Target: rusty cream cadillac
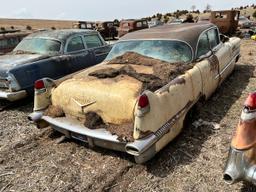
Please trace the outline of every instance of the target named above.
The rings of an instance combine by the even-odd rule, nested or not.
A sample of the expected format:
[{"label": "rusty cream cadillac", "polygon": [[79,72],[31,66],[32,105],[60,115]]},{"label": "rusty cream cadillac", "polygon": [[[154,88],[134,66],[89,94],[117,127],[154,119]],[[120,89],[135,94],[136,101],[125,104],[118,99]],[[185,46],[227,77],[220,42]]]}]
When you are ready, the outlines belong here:
[{"label": "rusty cream cadillac", "polygon": [[35,96],[34,111],[28,118],[33,121],[41,128],[50,125],[54,129],[64,134],[64,137],[77,139],[86,142],[90,146],[96,146],[126,152],[134,156],[137,163],[143,163],[150,159],[180,133],[186,116],[193,105],[201,99],[207,99],[234,69],[235,64],[238,60],[240,55],[240,38],[221,38],[217,27],[212,24],[183,24],[179,25],[167,25],[139,31],[125,35],[115,44],[103,63],[56,81],[46,78],[39,80],[35,82]]}]

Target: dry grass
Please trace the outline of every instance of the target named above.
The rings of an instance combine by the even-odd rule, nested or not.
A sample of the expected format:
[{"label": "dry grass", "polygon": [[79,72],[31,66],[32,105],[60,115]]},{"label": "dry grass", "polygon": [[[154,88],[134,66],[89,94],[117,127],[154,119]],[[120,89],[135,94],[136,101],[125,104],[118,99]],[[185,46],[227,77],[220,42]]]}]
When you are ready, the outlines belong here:
[{"label": "dry grass", "polygon": [[[43,130],[36,129],[34,125],[27,121],[26,116],[32,111],[32,103],[27,103],[15,109],[10,109],[0,113],[0,191],[90,191],[189,191],[256,191],[254,187],[245,183],[240,183],[230,186],[224,183],[222,179],[223,170],[227,156],[232,133],[238,122],[243,102],[249,92],[255,90],[256,84],[255,77],[256,55],[249,55],[250,52],[256,53],[255,41],[243,41],[242,48],[242,56],[234,72],[215,93],[200,109],[196,117],[192,119],[179,136],[159,153],[150,161],[144,165],[135,165],[129,155],[97,148],[92,150],[87,146],[72,140],[59,144],[55,142],[60,135],[48,128]],[[199,118],[220,124],[220,129],[215,129],[210,124],[194,127],[191,123]]]}]

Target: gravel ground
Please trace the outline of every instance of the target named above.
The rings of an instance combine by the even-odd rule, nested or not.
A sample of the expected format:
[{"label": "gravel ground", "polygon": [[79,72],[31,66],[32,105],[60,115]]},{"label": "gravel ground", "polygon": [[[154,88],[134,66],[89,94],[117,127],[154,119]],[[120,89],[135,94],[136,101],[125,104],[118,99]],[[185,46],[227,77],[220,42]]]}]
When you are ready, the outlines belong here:
[{"label": "gravel ground", "polygon": [[[222,181],[222,173],[226,160],[233,130],[238,122],[243,103],[249,92],[255,90],[256,42],[247,40],[242,43],[242,56],[233,73],[207,102],[203,104],[196,115],[183,130],[181,134],[150,161],[144,165],[136,165],[130,156],[122,153],[96,148],[92,150],[85,144],[72,140],[67,140],[59,144],[55,141],[61,136],[49,128],[40,130],[27,120],[27,115],[31,112],[33,107],[31,101],[25,101],[21,104],[0,113],[0,192],[7,191],[87,191],[200,191],[256,191],[255,187],[247,183],[240,183],[229,186]],[[199,119],[216,123],[220,127],[209,125],[193,126],[191,123]]]}]

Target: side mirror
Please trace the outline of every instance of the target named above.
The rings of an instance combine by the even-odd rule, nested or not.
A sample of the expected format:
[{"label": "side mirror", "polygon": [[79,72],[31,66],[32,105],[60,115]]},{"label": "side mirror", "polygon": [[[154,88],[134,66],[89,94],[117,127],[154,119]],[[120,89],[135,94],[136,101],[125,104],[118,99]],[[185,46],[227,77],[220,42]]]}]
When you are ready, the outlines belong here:
[{"label": "side mirror", "polygon": [[225,42],[229,41],[229,37],[226,36],[222,34],[220,34],[220,38],[221,42],[225,43]]}]

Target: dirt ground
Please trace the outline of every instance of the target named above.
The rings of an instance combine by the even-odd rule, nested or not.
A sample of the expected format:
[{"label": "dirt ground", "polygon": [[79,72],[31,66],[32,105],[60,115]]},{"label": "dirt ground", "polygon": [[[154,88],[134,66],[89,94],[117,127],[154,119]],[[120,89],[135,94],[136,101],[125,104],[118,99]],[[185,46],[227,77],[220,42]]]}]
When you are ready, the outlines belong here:
[{"label": "dirt ground", "polygon": [[[123,153],[96,148],[92,150],[85,144],[71,140],[67,140],[59,144],[55,141],[61,136],[49,128],[40,130],[27,120],[27,116],[32,110],[32,101],[26,102],[22,105],[0,112],[0,192],[7,191],[59,191],[63,192],[76,191],[165,191],[234,191],[256,191],[256,188],[246,183],[240,183],[229,186],[222,181],[222,174],[228,152],[232,132],[238,122],[239,117],[243,103],[248,93],[255,90],[256,82],[255,70],[256,62],[256,41],[243,41],[242,48],[242,56],[233,73],[201,108],[197,116],[193,118],[176,139],[168,145],[150,161],[144,165],[136,165],[130,156]],[[193,126],[192,123],[200,118],[205,121],[214,122],[221,126],[214,127],[209,125]]]}]

